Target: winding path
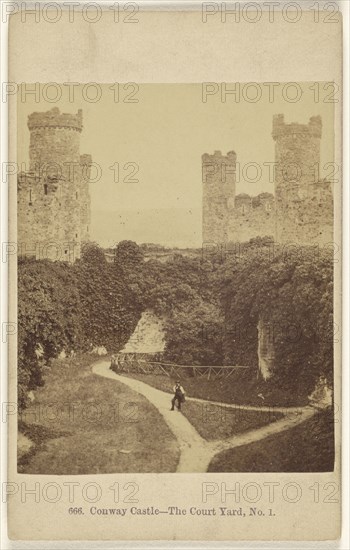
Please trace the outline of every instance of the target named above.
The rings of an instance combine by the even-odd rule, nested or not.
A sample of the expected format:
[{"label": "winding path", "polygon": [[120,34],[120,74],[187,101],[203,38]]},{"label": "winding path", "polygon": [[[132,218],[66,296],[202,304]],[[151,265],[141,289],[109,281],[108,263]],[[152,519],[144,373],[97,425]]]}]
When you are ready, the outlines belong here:
[{"label": "winding path", "polygon": [[[269,436],[289,429],[312,417],[315,411],[312,407],[296,408],[277,408],[245,406],[239,406],[240,410],[251,410],[283,412],[286,416],[282,419],[257,429],[246,432],[221,440],[208,441],[202,438],[186,417],[177,411],[170,411],[170,394],[155,388],[139,380],[119,375],[110,370],[110,361],[103,361],[92,366],[94,374],[117,381],[128,386],[148,399],[158,410],[177,439],[180,450],[180,458],[176,472],[189,473],[206,472],[213,457],[222,451],[254,442]],[[233,408],[237,406],[193,398],[187,398],[188,400]]]}]

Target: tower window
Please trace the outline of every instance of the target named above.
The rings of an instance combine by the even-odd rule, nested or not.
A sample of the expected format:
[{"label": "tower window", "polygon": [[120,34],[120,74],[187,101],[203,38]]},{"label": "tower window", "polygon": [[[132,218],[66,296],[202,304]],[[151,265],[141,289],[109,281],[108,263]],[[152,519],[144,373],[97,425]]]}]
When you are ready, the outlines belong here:
[{"label": "tower window", "polygon": [[48,193],[48,185],[46,184],[44,184],[44,194],[47,195]]},{"label": "tower window", "polygon": [[29,204],[31,207],[32,203],[32,189],[29,189]]}]

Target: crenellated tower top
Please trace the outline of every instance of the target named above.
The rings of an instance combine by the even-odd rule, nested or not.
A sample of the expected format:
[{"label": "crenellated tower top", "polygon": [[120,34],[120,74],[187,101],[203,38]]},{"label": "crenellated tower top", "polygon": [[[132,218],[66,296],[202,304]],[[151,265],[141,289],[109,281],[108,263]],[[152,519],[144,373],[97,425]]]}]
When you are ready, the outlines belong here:
[{"label": "crenellated tower top", "polygon": [[221,151],[217,150],[216,150],[213,155],[207,154],[209,153],[204,153],[202,156],[202,162],[205,163],[218,163],[233,164],[237,161],[236,160],[237,155],[236,155],[235,151],[229,151],[226,156],[222,155]]},{"label": "crenellated tower top", "polygon": [[322,120],[320,116],[314,116],[310,118],[308,124],[302,124],[293,122],[289,124],[285,124],[283,114],[277,114],[273,116],[273,125],[272,136],[275,141],[281,136],[302,135],[319,138],[323,137],[322,136]]},{"label": "crenellated tower top", "polygon": [[61,113],[57,107],[55,107],[50,110],[45,112],[35,112],[28,116],[28,127],[30,131],[39,128],[59,128],[72,129],[81,132],[83,127],[83,117],[81,108],[78,110],[77,114]]}]

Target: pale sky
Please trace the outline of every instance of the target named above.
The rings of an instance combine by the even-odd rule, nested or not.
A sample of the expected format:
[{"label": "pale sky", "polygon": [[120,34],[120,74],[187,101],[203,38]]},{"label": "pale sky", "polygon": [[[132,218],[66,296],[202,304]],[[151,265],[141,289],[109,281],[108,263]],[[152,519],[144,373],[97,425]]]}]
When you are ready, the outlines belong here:
[{"label": "pale sky", "polygon": [[[62,100],[56,103],[45,102],[35,103],[33,96],[27,96],[25,102],[18,100],[18,162],[28,163],[29,131],[27,127],[27,116],[34,111],[45,111],[57,106],[62,112],[75,113],[80,107],[83,111],[83,127],[80,150],[81,154],[90,153],[94,162],[100,165],[102,173],[100,181],[90,184],[92,217],[91,238],[105,246],[126,238],[142,242],[157,242],[166,245],[201,246],[201,214],[202,186],[201,155],[219,150],[223,153],[234,150],[240,165],[240,179],[236,187],[236,194],[243,192],[254,195],[264,191],[273,192],[273,185],[269,180],[268,168],[262,163],[274,161],[274,142],[271,135],[273,114],[284,113],[286,123],[295,122],[307,124],[311,116],[321,115],[323,124],[323,137],[321,143],[321,165],[333,161],[334,124],[332,103],[314,102],[314,92],[304,83],[302,99],[294,104],[284,100],[281,93],[276,93],[275,101],[270,103],[264,87],[261,101],[251,104],[240,97],[238,104],[228,94],[226,103],[221,102],[220,93],[208,97],[208,102],[202,103],[202,84],[142,84],[134,97],[139,103],[128,103],[121,100],[133,91],[131,85],[125,92],[120,84],[120,102],[115,102],[115,90],[111,90],[108,85],[101,86],[102,96],[98,102],[90,103],[83,99],[80,88],[75,90],[75,102],[68,102],[68,89],[62,85]],[[244,180],[244,166],[248,163],[258,163],[263,171],[261,181],[254,183]],[[126,182],[122,179],[132,171],[132,165],[125,169],[126,163],[136,163],[140,170],[133,176],[139,182]],[[114,182],[115,171],[109,168],[119,163],[120,182]],[[248,177],[254,177],[253,172],[248,172]]]}]

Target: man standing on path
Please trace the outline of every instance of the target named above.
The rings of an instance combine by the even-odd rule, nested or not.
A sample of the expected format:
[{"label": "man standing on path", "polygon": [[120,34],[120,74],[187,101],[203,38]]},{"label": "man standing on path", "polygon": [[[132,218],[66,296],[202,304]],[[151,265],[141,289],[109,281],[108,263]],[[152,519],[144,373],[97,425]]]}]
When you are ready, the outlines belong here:
[{"label": "man standing on path", "polygon": [[177,404],[178,410],[181,410],[181,405],[185,400],[185,392],[183,388],[180,384],[180,380],[178,380],[173,388],[174,396],[171,402],[172,406],[171,410],[173,411],[175,406],[175,402],[177,401]]}]

